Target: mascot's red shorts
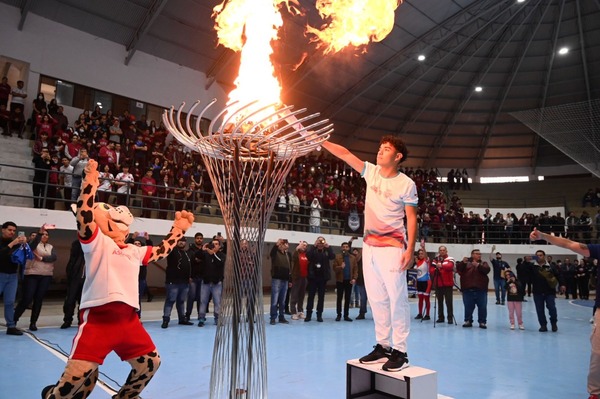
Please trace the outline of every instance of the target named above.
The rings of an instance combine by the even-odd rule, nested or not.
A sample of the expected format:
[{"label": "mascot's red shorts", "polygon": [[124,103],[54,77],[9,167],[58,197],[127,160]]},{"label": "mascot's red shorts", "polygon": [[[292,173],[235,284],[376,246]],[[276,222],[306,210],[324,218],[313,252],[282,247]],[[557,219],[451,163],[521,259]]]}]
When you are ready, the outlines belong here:
[{"label": "mascot's red shorts", "polygon": [[107,355],[114,350],[121,360],[127,360],[145,355],[155,350],[155,346],[149,335],[143,326],[134,308],[122,302],[112,302],[101,306],[80,310],[80,317],[81,323],[77,334],[74,338],[70,358],[76,360],[83,360],[102,364]]}]

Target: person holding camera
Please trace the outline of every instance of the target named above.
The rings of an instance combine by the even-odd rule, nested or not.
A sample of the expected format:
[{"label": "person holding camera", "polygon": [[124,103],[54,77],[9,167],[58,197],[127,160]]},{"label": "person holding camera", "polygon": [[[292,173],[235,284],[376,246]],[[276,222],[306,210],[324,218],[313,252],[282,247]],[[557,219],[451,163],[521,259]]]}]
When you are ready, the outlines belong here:
[{"label": "person holding camera", "polygon": [[320,236],[317,239],[313,247],[312,246],[306,255],[309,261],[308,272],[308,295],[305,322],[312,321],[312,314],[314,306],[314,302],[315,294],[318,294],[316,313],[318,322],[323,322],[322,315],[324,307],[324,299],[326,283],[331,278],[331,272],[330,261],[335,259],[335,254],[324,238]]},{"label": "person holding camera", "polygon": [[204,327],[206,320],[206,316],[209,300],[212,294],[214,306],[214,323],[217,324],[220,310],[220,305],[222,294],[222,284],[224,277],[224,272],[226,256],[222,248],[221,240],[217,238],[213,238],[211,242],[204,244],[203,248],[204,254],[204,266],[202,274],[201,295],[201,301],[198,327]]},{"label": "person holding camera", "polygon": [[487,329],[487,293],[489,281],[488,275],[491,269],[487,262],[482,262],[481,257],[481,253],[479,249],[475,249],[471,251],[471,258],[464,257],[462,261],[457,263],[457,271],[460,277],[461,288],[465,313],[463,327],[472,327],[473,323],[473,313],[476,305],[478,310],[478,318],[479,328]]},{"label": "person holding camera", "polygon": [[453,324],[454,319],[453,310],[453,298],[454,272],[456,264],[455,259],[449,256],[446,246],[440,246],[438,250],[438,254],[432,261],[432,265],[430,271],[431,276],[436,295],[438,311],[438,317],[435,323],[443,323],[445,320],[443,303],[445,302],[448,316],[447,318],[448,324]]},{"label": "person holding camera", "polygon": [[355,283],[358,276],[358,267],[356,258],[350,251],[350,245],[347,241],[341,244],[342,253],[336,255],[333,266],[336,278],[336,295],[337,293],[336,304],[337,316],[335,320],[340,322],[342,315],[342,298],[344,298],[343,317],[345,321],[353,321],[349,316],[350,297],[353,286]]},{"label": "person holding camera", "polygon": [[496,250],[496,246],[493,244],[490,255],[490,260],[492,264],[493,270],[493,277],[496,300],[496,305],[505,305],[506,296],[505,283],[505,277],[504,275],[506,270],[510,270],[508,263],[502,260],[502,255],[500,252],[496,252],[494,258],[494,251]]},{"label": "person holding camera", "polygon": [[290,274],[292,261],[292,257],[288,250],[289,246],[288,240],[280,238],[270,251],[272,284],[271,289],[270,316],[270,324],[275,326],[277,317],[280,324],[290,324],[285,318],[285,300],[288,286],[291,286],[290,279]]},{"label": "person holding camera", "polygon": [[367,185],[365,208],[363,258],[365,284],[374,319],[375,327],[376,344],[372,352],[358,359],[362,363],[384,363],[382,369],[386,371],[399,371],[409,366],[407,351],[407,340],[410,330],[410,311],[406,273],[414,261],[413,256],[417,234],[417,213],[418,199],[416,185],[412,179],[399,171],[399,164],[407,159],[408,151],[404,142],[398,136],[386,135],[380,140],[376,164],[361,160],[344,147],[327,141],[322,146],[331,153],[345,162],[363,177]]}]

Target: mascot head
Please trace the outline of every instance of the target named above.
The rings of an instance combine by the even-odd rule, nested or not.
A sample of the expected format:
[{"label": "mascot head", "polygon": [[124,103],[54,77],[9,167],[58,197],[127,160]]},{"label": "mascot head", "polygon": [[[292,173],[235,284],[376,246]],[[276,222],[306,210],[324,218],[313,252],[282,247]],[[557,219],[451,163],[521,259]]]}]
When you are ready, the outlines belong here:
[{"label": "mascot head", "polygon": [[[94,221],[98,227],[104,234],[112,239],[115,243],[124,245],[130,232],[129,228],[135,218],[126,206],[120,206],[114,207],[108,204],[102,202],[94,203],[93,209]],[[76,206],[74,205],[71,210],[76,214]]]}]

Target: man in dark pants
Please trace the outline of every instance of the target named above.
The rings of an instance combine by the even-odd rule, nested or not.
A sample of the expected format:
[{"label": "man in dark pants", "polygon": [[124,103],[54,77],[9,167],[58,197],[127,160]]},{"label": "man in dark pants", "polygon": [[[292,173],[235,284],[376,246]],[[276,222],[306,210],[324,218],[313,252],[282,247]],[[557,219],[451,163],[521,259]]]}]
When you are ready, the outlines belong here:
[{"label": "man in dark pants", "polygon": [[318,293],[318,299],[316,312],[317,322],[323,322],[322,315],[324,304],[325,287],[327,282],[331,276],[331,272],[330,261],[335,259],[335,254],[332,249],[323,237],[319,237],[312,248],[308,251],[307,256],[309,261],[308,274],[308,296],[305,322],[311,321],[315,294]]},{"label": "man in dark pants", "polygon": [[194,235],[194,243],[189,246],[188,253],[191,263],[191,280],[189,288],[186,306],[186,312],[185,316],[187,322],[190,320],[194,305],[196,301],[198,316],[200,312],[202,278],[203,260],[204,262],[203,240],[203,234],[199,232]]},{"label": "man in dark pants", "polygon": [[344,298],[343,316],[345,321],[353,321],[349,316],[349,309],[350,297],[353,285],[354,285],[358,276],[358,269],[356,257],[350,252],[350,247],[349,243],[345,242],[341,244],[342,253],[336,255],[333,266],[336,278],[336,292],[337,296],[336,301],[336,306],[337,314],[336,321],[340,321],[342,316],[342,298]]},{"label": "man in dark pants", "polygon": [[[63,306],[63,311],[64,315],[63,319],[63,323],[60,328],[65,329],[71,327],[75,311],[76,304],[80,302],[85,278],[85,263],[84,254],[79,239],[75,239],[71,244],[70,255],[66,268],[67,284],[67,288],[66,295]],[[78,325],[80,321],[78,312]]]},{"label": "man in dark pants", "polygon": [[179,322],[180,325],[193,325],[193,323],[185,319],[185,311],[184,307],[188,292],[191,273],[191,262],[188,254],[185,249],[186,243],[186,237],[181,237],[176,246],[167,257],[166,280],[166,295],[163,313],[163,322],[160,328],[168,328],[169,321],[173,306],[175,304]]},{"label": "man in dark pants", "polygon": [[19,268],[19,264],[14,262],[11,258],[11,255],[20,248],[22,244],[27,244],[27,237],[23,234],[17,235],[17,226],[14,222],[9,221],[2,223],[2,231],[0,241],[0,292],[3,296],[4,306],[4,315],[7,327],[7,335],[23,335],[23,332],[16,327],[16,323],[14,319],[14,313],[15,301],[18,283],[18,277],[17,272]]},{"label": "man in dark pants", "polygon": [[[556,287],[561,280],[559,272],[550,266],[546,259],[546,253],[542,250],[537,250],[534,268],[532,274],[533,295],[538,319],[540,326],[539,332],[544,332],[548,331],[547,326],[547,321],[545,313],[544,306],[548,309],[550,318],[551,327],[553,332],[558,331],[557,322],[557,313],[555,301],[556,297]],[[560,291],[564,292],[565,288],[563,284],[560,284]],[[551,282],[552,276],[555,278],[554,282]]]}]

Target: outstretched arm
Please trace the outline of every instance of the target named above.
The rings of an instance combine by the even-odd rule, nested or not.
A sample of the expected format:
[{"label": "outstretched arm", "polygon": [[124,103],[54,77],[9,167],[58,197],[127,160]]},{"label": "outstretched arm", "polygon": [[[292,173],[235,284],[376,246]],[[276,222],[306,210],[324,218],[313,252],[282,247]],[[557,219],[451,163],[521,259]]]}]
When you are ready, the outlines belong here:
[{"label": "outstretched arm", "polygon": [[364,166],[364,162],[360,159],[343,146],[329,142],[330,141],[326,141],[322,143],[323,147],[333,155],[347,163],[351,167],[358,172],[362,174]]},{"label": "outstretched arm", "polygon": [[81,191],[77,203],[77,212],[76,216],[78,233],[80,238],[85,241],[90,239],[96,229],[96,225],[93,213],[94,199],[99,183],[97,167],[98,163],[91,158],[85,168],[85,178],[82,183]]},{"label": "outstretched arm", "polygon": [[152,253],[148,261],[148,263],[160,260],[166,257],[176,245],[179,240],[192,225],[194,221],[194,215],[190,212],[185,210],[176,212],[173,225],[170,231],[162,242],[157,246],[152,248]]},{"label": "outstretched arm", "polygon": [[568,249],[574,252],[586,257],[590,256],[590,252],[587,245],[583,243],[576,242],[568,239],[556,236],[551,235],[537,230],[537,228],[533,228],[535,229],[530,233],[530,241],[544,240],[551,244],[564,248]]}]

